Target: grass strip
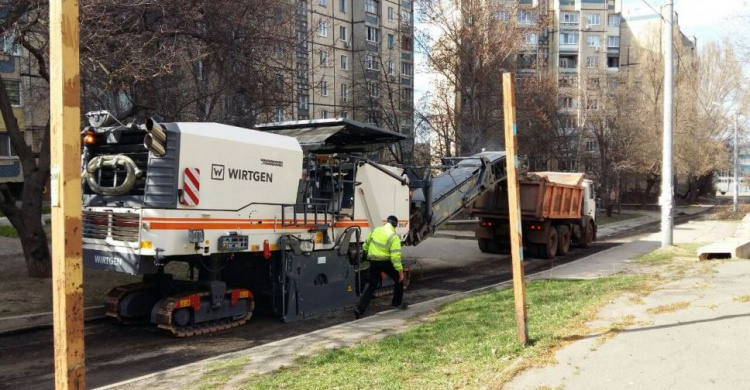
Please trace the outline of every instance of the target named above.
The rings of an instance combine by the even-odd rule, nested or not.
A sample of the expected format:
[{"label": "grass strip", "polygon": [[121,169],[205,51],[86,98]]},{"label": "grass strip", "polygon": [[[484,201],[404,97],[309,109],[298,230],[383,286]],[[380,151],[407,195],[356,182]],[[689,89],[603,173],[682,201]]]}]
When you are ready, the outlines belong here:
[{"label": "grass strip", "polygon": [[5,237],[16,238],[18,237],[18,233],[16,229],[14,227],[10,226],[0,226],[0,236]]},{"label": "grass strip", "polygon": [[[586,333],[585,322],[593,318],[598,308],[622,292],[638,290],[645,282],[645,278],[636,276],[618,276],[584,281],[537,281],[527,285],[528,327],[532,343],[528,348],[521,348],[516,339],[513,293],[512,289],[489,292],[446,305],[427,322],[398,335],[348,348],[326,351],[312,357],[298,359],[298,364],[267,375],[247,377],[241,388],[254,389],[386,388],[391,389],[421,389],[498,387],[521,370],[531,365],[549,362],[556,348],[581,337]],[[222,384],[211,378],[210,383],[215,388],[221,388]]]}]

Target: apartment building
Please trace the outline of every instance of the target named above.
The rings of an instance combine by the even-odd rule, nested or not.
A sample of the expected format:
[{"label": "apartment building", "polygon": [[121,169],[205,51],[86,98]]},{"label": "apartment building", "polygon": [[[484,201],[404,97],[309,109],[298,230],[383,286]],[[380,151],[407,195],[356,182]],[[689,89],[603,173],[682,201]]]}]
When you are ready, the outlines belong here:
[{"label": "apartment building", "polygon": [[413,137],[414,79],[413,5],[411,1],[389,0],[310,0],[299,2],[297,26],[298,40],[296,59],[297,73],[295,87],[297,100],[291,117],[284,110],[278,113],[277,120],[305,119],[348,118],[377,125]]},{"label": "apartment building", "polygon": [[[6,35],[0,35],[0,74],[9,96],[13,110],[19,126],[24,133],[26,142],[31,145],[34,151],[38,153],[40,146],[40,137],[46,125],[47,118],[46,113],[48,102],[45,86],[38,87],[38,83],[45,84],[42,80],[35,80],[32,76],[32,62],[29,56],[15,40],[12,34]],[[21,180],[21,170],[19,160],[12,158],[16,156],[11,144],[4,121],[0,115],[0,182]]]}]

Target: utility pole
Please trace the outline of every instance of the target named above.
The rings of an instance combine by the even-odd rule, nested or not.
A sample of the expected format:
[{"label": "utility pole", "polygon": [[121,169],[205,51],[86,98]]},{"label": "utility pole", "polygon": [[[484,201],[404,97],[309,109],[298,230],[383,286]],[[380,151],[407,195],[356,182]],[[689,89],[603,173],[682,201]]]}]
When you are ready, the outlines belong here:
[{"label": "utility pole", "polygon": [[503,73],[503,80],[504,120],[505,134],[506,164],[509,217],[512,269],[517,330],[517,335],[520,343],[524,346],[528,345],[528,336],[525,285],[525,274],[523,266],[523,255],[521,223],[520,198],[518,175],[517,170],[518,166],[516,132],[515,101],[514,81],[512,73]]},{"label": "utility pole", "polygon": [[735,214],[738,213],[738,196],[739,190],[738,159],[738,133],[739,113],[735,114],[734,139],[733,163],[734,167],[734,184],[733,207],[733,211]]},{"label": "utility pole", "polygon": [[673,201],[674,197],[673,178],[673,155],[672,151],[673,141],[673,91],[674,87],[673,76],[674,69],[673,64],[673,0],[667,0],[665,7],[663,27],[664,84],[663,135],[662,179],[661,198],[661,215],[662,248],[670,247],[673,242]]},{"label": "utility pole", "polygon": [[83,282],[81,254],[82,241],[81,222],[80,145],[80,88],[79,65],[79,5],[77,0],[50,0],[50,101],[51,147],[50,186],[52,221],[52,240],[53,302],[55,383],[56,390],[85,389],[83,301]]}]

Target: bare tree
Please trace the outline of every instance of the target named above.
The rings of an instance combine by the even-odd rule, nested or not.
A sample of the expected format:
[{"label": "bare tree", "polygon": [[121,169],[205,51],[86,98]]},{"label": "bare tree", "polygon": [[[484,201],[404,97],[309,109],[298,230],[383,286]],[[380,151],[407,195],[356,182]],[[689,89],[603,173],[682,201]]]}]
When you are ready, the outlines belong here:
[{"label": "bare tree", "polygon": [[422,119],[430,118],[428,122],[436,137],[443,139],[432,144],[440,146],[446,154],[468,154],[476,152],[485,147],[496,149],[502,145],[502,95],[501,76],[503,71],[514,70],[517,52],[523,45],[525,33],[537,27],[536,20],[539,16],[529,12],[529,18],[519,22],[517,5],[513,2],[492,2],[461,0],[419,0],[415,3],[420,12],[420,19],[427,29],[420,34],[417,44],[421,52],[426,53],[430,70],[437,78],[428,105],[429,113],[420,115]]},{"label": "bare tree", "polygon": [[[142,0],[124,3],[116,0],[81,0],[81,45],[82,103],[85,110],[110,109],[120,118],[153,115],[166,120],[217,121],[248,126],[273,115],[276,108],[296,102],[291,86],[294,82],[294,59],[299,30],[295,24],[295,4],[286,0],[198,1],[186,3],[163,0]],[[38,155],[25,142],[5,86],[0,82],[0,111],[13,147],[23,166],[24,186],[19,197],[5,185],[0,185],[0,209],[18,231],[31,277],[49,277],[51,272],[50,253],[41,221],[41,208],[44,185],[49,175],[49,124],[44,128]],[[0,0],[0,8],[7,12],[0,22],[0,36],[12,34],[30,57],[33,81],[47,90],[49,79],[48,39],[48,2],[43,0]]]}]

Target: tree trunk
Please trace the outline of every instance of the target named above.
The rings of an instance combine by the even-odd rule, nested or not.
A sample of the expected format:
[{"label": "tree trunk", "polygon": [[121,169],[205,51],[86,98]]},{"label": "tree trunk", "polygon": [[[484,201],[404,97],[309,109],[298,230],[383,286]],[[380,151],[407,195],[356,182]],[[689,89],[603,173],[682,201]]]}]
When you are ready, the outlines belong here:
[{"label": "tree trunk", "polygon": [[37,213],[37,218],[30,217],[24,221],[24,225],[23,234],[19,230],[19,235],[24,253],[29,277],[42,278],[46,278],[51,277],[51,259],[48,241],[41,219],[41,213]]}]

